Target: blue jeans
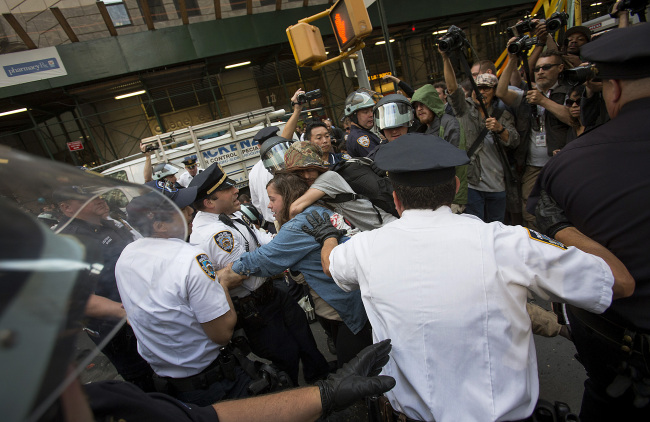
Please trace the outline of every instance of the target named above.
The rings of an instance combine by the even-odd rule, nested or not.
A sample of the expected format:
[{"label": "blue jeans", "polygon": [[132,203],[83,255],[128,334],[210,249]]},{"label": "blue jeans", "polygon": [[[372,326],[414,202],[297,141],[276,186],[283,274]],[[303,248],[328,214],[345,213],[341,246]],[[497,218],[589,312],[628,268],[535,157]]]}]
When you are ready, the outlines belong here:
[{"label": "blue jeans", "polygon": [[497,192],[487,192],[479,191],[468,187],[468,201],[464,212],[481,218],[484,222],[489,223],[494,221],[503,222],[505,216],[506,206],[506,195],[505,191]]}]

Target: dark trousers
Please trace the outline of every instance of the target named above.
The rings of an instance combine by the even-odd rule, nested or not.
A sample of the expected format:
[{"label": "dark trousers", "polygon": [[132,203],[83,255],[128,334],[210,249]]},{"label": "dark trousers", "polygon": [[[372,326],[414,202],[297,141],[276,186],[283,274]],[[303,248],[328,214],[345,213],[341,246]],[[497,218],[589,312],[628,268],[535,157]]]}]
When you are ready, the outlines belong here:
[{"label": "dark trousers", "polygon": [[212,384],[207,389],[200,389],[189,391],[171,393],[174,397],[183,402],[195,404],[199,406],[208,406],[219,401],[230,399],[244,398],[249,396],[247,389],[251,382],[250,377],[243,371],[241,367],[235,366],[235,380],[230,380],[225,378]]},{"label": "dark trousers", "polygon": [[[581,408],[580,417],[582,422],[607,421],[650,421],[650,404],[638,410],[633,404],[634,394],[631,387],[621,396],[616,398],[607,395],[607,388],[617,375],[617,369],[625,357],[613,344],[608,342],[590,328],[583,324],[571,311],[571,307],[567,307],[567,312],[571,328],[571,334],[581,361],[587,372],[588,378],[585,382],[585,388]],[[636,367],[644,367],[642,363]],[[647,366],[645,370],[648,377]]]},{"label": "dark trousers", "polygon": [[336,343],[338,366],[341,367],[357,355],[362,350],[366,347],[373,344],[372,339],[372,332],[370,323],[368,321],[361,330],[356,335],[342,322],[340,322],[336,330]]},{"label": "dark trousers", "polygon": [[499,192],[484,192],[468,188],[468,199],[465,210],[465,213],[477,216],[487,223],[495,221],[502,222],[504,221],[506,206],[506,195],[505,191]]},{"label": "dark trousers", "polygon": [[318,349],[304,311],[287,293],[276,288],[274,298],[269,302],[263,305],[258,305],[259,318],[253,319],[240,319],[241,325],[245,332],[252,350],[258,356],[270,360],[289,375],[294,385],[298,386],[299,361],[302,360],[305,380],[309,382],[327,376],[329,369],[327,362]]},{"label": "dark trousers", "polygon": [[[125,323],[112,339],[109,341],[102,351],[115,367],[117,371],[123,379],[136,385],[146,392],[155,392],[152,377],[154,373],[150,366],[139,354],[137,350],[137,340],[131,326]],[[92,341],[97,345],[101,343],[111,330],[113,326],[109,324],[103,324],[99,330],[100,337],[89,336]]]}]

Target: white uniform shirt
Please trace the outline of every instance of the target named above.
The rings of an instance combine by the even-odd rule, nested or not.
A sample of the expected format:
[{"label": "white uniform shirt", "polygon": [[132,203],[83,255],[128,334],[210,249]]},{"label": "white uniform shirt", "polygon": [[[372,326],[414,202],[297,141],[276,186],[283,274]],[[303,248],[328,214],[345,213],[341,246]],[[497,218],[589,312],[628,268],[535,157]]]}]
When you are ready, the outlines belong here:
[{"label": "white uniform shirt", "polygon": [[220,345],[212,341],[199,324],[212,321],[228,312],[230,308],[222,286],[215,280],[214,269],[203,251],[178,239],[141,238],[126,246],[117,262],[115,271],[118,288],[130,323],[138,339],[138,351],[158,375],[181,378],[198,374],[218,357]]},{"label": "white uniform shirt", "polygon": [[[233,221],[237,230],[222,222],[219,218],[219,214],[210,213],[199,211],[193,221],[193,227],[189,242],[198,246],[206,252],[217,270],[222,269],[230,263],[236,261],[246,252],[246,242],[248,242],[248,252],[257,249],[257,244],[244,224]],[[230,290],[231,296],[245,297],[262,285],[267,279],[262,277],[249,277],[240,286]],[[264,245],[272,240],[272,236],[263,230],[257,230],[253,227],[260,245]],[[239,211],[229,217],[242,219]]]},{"label": "white uniform shirt", "polygon": [[267,222],[275,222],[275,217],[268,207],[269,199],[266,186],[273,176],[264,166],[261,160],[255,164],[249,173],[249,186],[252,204],[262,215]]},{"label": "white uniform shirt", "polygon": [[390,338],[393,344],[391,358],[381,373],[395,377],[397,386],[386,394],[394,408],[415,419],[441,422],[522,420],[533,412],[539,393],[536,356],[529,316],[526,311],[527,288],[546,299],[565,301],[595,313],[602,313],[612,301],[613,274],[603,260],[572,247],[567,249],[544,241],[543,236],[518,226],[505,226],[499,223],[485,224],[474,216],[452,214],[449,206],[435,210],[406,210],[400,219],[375,230],[358,234],[332,251],[329,268],[335,282],[345,290],[360,288],[375,342]]},{"label": "white uniform shirt", "polygon": [[[188,187],[191,181],[193,180],[193,176],[190,175],[188,171],[185,171],[178,179],[178,181],[177,181],[180,185],[184,187]],[[197,174],[202,171],[204,170],[199,167],[197,171]]]}]

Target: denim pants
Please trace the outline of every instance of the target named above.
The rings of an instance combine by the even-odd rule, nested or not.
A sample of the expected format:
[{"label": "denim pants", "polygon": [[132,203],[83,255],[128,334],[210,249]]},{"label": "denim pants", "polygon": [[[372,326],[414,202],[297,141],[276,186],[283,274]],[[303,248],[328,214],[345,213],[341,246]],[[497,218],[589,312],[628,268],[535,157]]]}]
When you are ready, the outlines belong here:
[{"label": "denim pants", "polygon": [[477,216],[487,223],[495,221],[503,222],[505,216],[506,206],[506,191],[496,192],[486,192],[468,188],[468,201],[465,209],[465,213]]}]

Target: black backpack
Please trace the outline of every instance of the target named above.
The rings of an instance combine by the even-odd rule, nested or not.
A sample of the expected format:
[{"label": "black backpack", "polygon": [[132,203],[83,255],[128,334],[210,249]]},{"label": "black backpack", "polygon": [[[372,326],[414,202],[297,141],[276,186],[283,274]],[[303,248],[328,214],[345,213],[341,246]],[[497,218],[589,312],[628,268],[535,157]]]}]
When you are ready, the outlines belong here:
[{"label": "black backpack", "polygon": [[337,203],[345,202],[358,199],[366,199],[370,201],[377,212],[378,219],[381,225],[383,221],[377,208],[395,216],[399,217],[395,207],[392,194],[393,190],[392,184],[388,178],[379,175],[383,172],[377,168],[372,160],[365,157],[353,158],[346,161],[342,161],[334,165],[331,170],[337,172],[350,186],[355,193],[350,193],[338,194],[334,199],[326,199],[326,202]]}]

